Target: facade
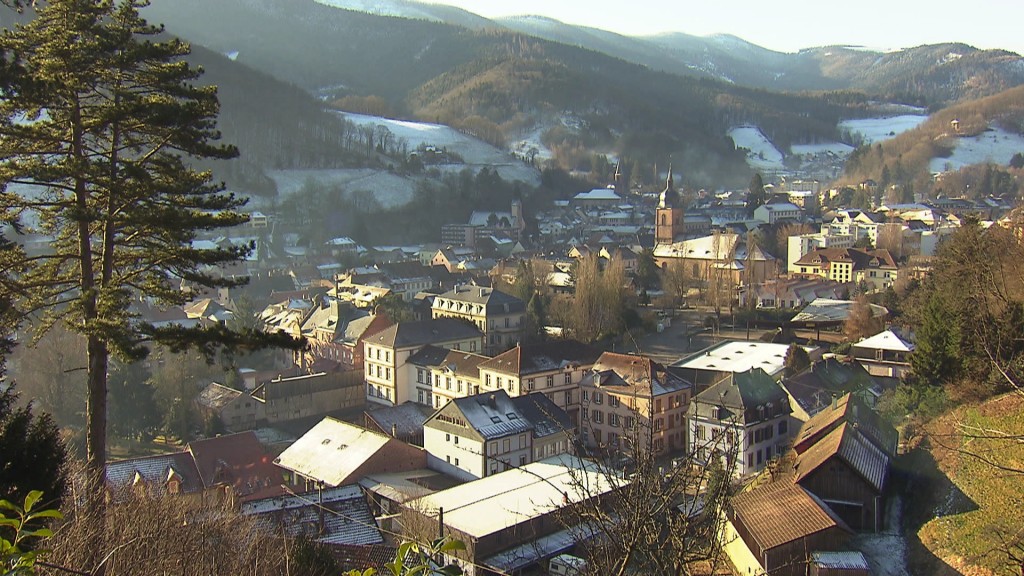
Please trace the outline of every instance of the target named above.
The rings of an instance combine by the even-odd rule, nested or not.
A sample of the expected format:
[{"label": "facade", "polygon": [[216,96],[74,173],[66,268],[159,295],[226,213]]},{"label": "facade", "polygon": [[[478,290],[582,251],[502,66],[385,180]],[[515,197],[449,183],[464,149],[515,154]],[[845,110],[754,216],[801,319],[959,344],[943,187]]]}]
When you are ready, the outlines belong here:
[{"label": "facade", "polygon": [[431,308],[432,318],[456,318],[465,320],[474,325],[484,334],[485,341],[483,352],[489,354],[502,352],[516,345],[522,339],[527,306],[522,300],[493,288],[472,286],[458,286],[451,290],[435,297]]},{"label": "facade", "polygon": [[332,370],[286,376],[279,375],[256,386],[250,396],[261,404],[265,422],[271,424],[305,418],[321,416],[329,412],[361,409],[365,403],[360,370]]},{"label": "facade", "polygon": [[505,389],[510,396],[516,396],[539,392],[543,393],[555,404],[567,412],[574,424],[578,424],[580,397],[579,384],[601,354],[599,350],[574,340],[564,340],[517,346],[479,365],[482,393]]},{"label": "facade", "polygon": [[451,318],[439,318],[418,322],[404,322],[393,325],[365,339],[364,368],[367,400],[373,403],[391,405],[412,401],[430,405],[430,386],[425,383],[415,383],[409,376],[410,369],[407,364],[408,358],[427,345],[432,345],[440,348],[478,352],[483,348],[483,334],[475,327],[463,321]]},{"label": "facade", "polygon": [[581,381],[580,439],[588,448],[611,453],[624,452],[638,454],[652,450],[656,454],[670,453],[686,448],[686,431],[685,416],[693,391],[691,383],[669,372],[664,366],[646,357],[605,352],[599,358],[588,375]]},{"label": "facade", "polygon": [[894,259],[887,250],[862,250],[854,248],[828,248],[815,250],[805,255],[793,265],[798,269],[795,274],[825,278],[838,282],[866,283],[874,290],[883,290],[894,285],[898,275],[898,268]]},{"label": "facade", "polygon": [[522,466],[534,461],[535,448],[534,441],[539,439],[543,444],[536,447],[542,452],[560,448],[553,455],[570,451],[571,425],[565,412],[552,404],[547,398],[536,394],[512,398],[503,390],[456,399],[436,411],[424,424],[424,445],[429,454],[427,466],[463,480],[473,480]]},{"label": "facade", "polygon": [[708,236],[667,244],[657,244],[654,249],[654,255],[657,265],[665,270],[671,263],[681,263],[693,279],[708,285],[718,282],[734,285],[760,283],[777,275],[775,258],[756,246],[748,247],[740,235],[733,233],[718,233]]},{"label": "facade", "polygon": [[795,264],[808,254],[815,250],[829,248],[850,248],[854,246],[855,240],[852,235],[842,234],[811,233],[787,237],[787,271],[791,273],[799,272],[799,267]]},{"label": "facade", "polygon": [[386,315],[374,315],[336,300],[331,300],[311,312],[302,324],[301,333],[309,343],[308,357],[310,361],[325,359],[340,363],[347,369],[362,369],[363,355],[362,341],[365,335],[374,333],[384,329],[392,323]]},{"label": "facade", "polygon": [[430,394],[425,394],[422,403],[417,396],[417,402],[431,406],[436,409],[455,399],[480,394],[480,378],[479,365],[491,357],[463,351],[439,349],[433,346],[428,346],[409,359],[409,366],[417,386],[417,394],[426,385]]},{"label": "facade", "polygon": [[784,221],[797,221],[802,219],[803,215],[803,210],[798,206],[789,202],[778,202],[774,203],[767,203],[756,208],[753,215],[753,219],[770,225],[774,225]]},{"label": "facade", "polygon": [[688,423],[689,452],[695,454],[698,461],[707,462],[716,457],[725,459],[724,468],[733,470],[735,477],[745,477],[760,471],[771,461],[783,455],[788,446],[793,432],[790,417],[791,410],[786,392],[774,379],[761,369],[755,368],[747,372],[736,373],[696,395],[688,407]]}]

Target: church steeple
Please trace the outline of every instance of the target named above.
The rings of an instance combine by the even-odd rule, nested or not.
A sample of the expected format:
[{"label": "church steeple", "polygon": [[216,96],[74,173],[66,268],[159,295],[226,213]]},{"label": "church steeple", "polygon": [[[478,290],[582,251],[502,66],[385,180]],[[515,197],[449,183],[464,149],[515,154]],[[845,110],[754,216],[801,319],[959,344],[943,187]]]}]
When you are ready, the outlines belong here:
[{"label": "church steeple", "polygon": [[671,163],[666,180],[666,185],[660,196],[659,203],[656,213],[655,240],[657,244],[670,244],[676,241],[676,238],[684,233],[683,219],[684,211],[675,188]]},{"label": "church steeple", "polygon": [[659,201],[659,208],[672,208],[676,206],[677,202],[677,194],[674,185],[672,166],[670,163],[668,170],[668,173],[666,181],[666,187],[661,193]]}]

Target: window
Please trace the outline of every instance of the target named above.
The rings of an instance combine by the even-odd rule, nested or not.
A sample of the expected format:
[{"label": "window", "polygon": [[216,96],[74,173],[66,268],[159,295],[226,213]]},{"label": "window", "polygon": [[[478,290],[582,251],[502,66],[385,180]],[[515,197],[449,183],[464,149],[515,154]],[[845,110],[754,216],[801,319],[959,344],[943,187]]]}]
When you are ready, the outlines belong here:
[{"label": "window", "polygon": [[659,418],[655,420],[655,432],[659,432],[663,429],[664,423],[662,418]]},{"label": "window", "polygon": [[778,427],[778,432],[780,436],[786,434],[788,430],[788,424],[786,420],[783,420],[779,422]]},{"label": "window", "polygon": [[391,352],[389,351],[385,351],[385,360],[386,362],[390,362],[391,360]]},{"label": "window", "polygon": [[497,453],[497,446],[498,448],[497,442],[490,442],[488,445],[488,455],[492,455]]},{"label": "window", "polygon": [[550,375],[546,377],[546,386],[550,388],[551,387],[553,387],[553,377],[554,376]]},{"label": "window", "polygon": [[454,462],[455,466],[459,466],[459,458],[457,457],[455,457]]},{"label": "window", "polygon": [[761,465],[763,460],[762,456],[762,452],[759,448],[756,452],[756,461],[757,465]]},{"label": "window", "polygon": [[486,374],[485,377],[485,386],[487,387],[491,387],[492,380],[490,374]]},{"label": "window", "polygon": [[695,427],[695,435],[696,439],[702,441],[706,439],[706,429],[703,425],[699,425]]},{"label": "window", "polygon": [[609,395],[609,406],[615,408],[613,407],[617,407],[620,405],[620,401],[618,397]]},{"label": "window", "polygon": [[595,391],[593,395],[593,402],[596,404],[602,404],[603,400],[603,395],[599,392]]},{"label": "window", "polygon": [[376,376],[377,378],[381,378],[382,376],[382,368],[379,364],[377,367],[376,365]]},{"label": "window", "polygon": [[609,425],[613,426],[614,427],[618,427],[619,425],[619,415],[615,413],[609,413]]},{"label": "window", "polygon": [[519,437],[519,449],[525,449],[526,447],[526,435],[522,433]]},{"label": "window", "polygon": [[417,368],[417,383],[424,383],[425,376],[425,372],[423,369]]},{"label": "window", "polygon": [[535,386],[535,382],[533,378],[529,378],[527,382],[527,390],[529,391],[533,391]]},{"label": "window", "polygon": [[424,397],[423,390],[418,390],[418,403],[423,404],[424,402]]},{"label": "window", "polygon": [[460,437],[456,436],[454,438],[454,444],[457,445],[459,444],[459,438]]},{"label": "window", "polygon": [[505,438],[502,445],[503,447],[503,452],[509,452],[511,449],[511,443],[509,438]]},{"label": "window", "polygon": [[655,412],[659,413],[662,412],[662,403],[661,399],[657,399],[655,405]]},{"label": "window", "polygon": [[624,427],[628,430],[633,428],[634,424],[634,420],[632,416],[626,416],[624,419]]},{"label": "window", "polygon": [[499,376],[496,380],[496,384],[497,388],[502,388],[503,386],[503,378]]},{"label": "window", "polygon": [[565,375],[564,383],[567,384],[571,384],[572,382],[572,373],[568,371]]},{"label": "window", "polygon": [[446,455],[446,459],[447,463],[451,464],[451,457],[450,455]]},{"label": "window", "polygon": [[564,396],[564,405],[568,405],[572,403],[572,391],[570,390],[566,390]]},{"label": "window", "polygon": [[519,465],[521,466],[525,466],[527,458],[526,455],[522,455],[520,456]]},{"label": "window", "polygon": [[603,412],[596,410],[594,410],[592,414],[592,418],[593,422],[600,424],[603,423]]},{"label": "window", "polygon": [[381,349],[377,348],[376,351],[376,359],[379,360],[381,359]]},{"label": "window", "polygon": [[584,388],[581,392],[581,398],[582,402],[588,402],[589,400],[589,390],[585,389]]},{"label": "window", "polygon": [[389,381],[391,380],[391,369],[392,368],[389,367],[385,368],[385,379]]},{"label": "window", "polygon": [[457,380],[457,391],[460,393],[464,392],[463,391],[463,381],[461,380]]},{"label": "window", "polygon": [[452,385],[451,379],[450,377],[446,377],[445,380],[446,388],[447,390],[451,390],[451,383]]},{"label": "window", "polygon": [[747,466],[751,468],[754,464],[754,457],[753,453],[748,453],[747,458]]},{"label": "window", "polygon": [[583,421],[585,421],[589,420],[589,413],[588,409],[584,407],[584,408],[581,409],[581,417]]},{"label": "window", "polygon": [[373,374],[373,366],[371,365],[367,365],[367,374],[368,376],[372,376]]}]

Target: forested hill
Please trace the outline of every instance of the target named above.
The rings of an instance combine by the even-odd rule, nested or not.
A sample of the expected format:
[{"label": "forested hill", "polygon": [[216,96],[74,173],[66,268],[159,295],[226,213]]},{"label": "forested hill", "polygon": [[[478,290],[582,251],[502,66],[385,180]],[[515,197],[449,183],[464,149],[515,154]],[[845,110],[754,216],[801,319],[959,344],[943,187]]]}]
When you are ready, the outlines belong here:
[{"label": "forested hill", "polygon": [[500,28],[471,29],[435,22],[373,15],[330,7],[308,0],[156,0],[144,13],[188,40],[237,57],[237,61],[330,98],[376,96],[386,102],[394,114],[447,123],[500,144],[506,136],[537,128],[555,128],[546,138],[551,146],[572,152],[559,159],[567,169],[586,165],[592,152],[644,156],[648,162],[667,162],[669,158],[687,175],[704,174],[701,184],[720,179],[740,184],[749,180],[749,168],[724,134],[736,124],[755,123],[778,145],[809,140],[835,140],[837,120],[858,114],[863,96],[799,96],[749,89],[718,80],[664,73],[607,54],[534,38]]}]

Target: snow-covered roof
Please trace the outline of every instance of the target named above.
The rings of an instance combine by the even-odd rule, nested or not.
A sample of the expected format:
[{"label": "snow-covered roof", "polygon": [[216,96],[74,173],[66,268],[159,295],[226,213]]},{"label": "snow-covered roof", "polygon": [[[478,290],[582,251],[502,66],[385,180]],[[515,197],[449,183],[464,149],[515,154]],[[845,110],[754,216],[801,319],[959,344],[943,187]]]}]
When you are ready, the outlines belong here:
[{"label": "snow-covered roof", "polygon": [[914,344],[902,339],[891,330],[886,330],[882,332],[864,339],[854,344],[855,347],[882,350],[902,352],[912,352],[915,348]]},{"label": "snow-covered roof", "polygon": [[[783,369],[788,345],[753,341],[726,341],[682,359],[671,365],[674,367],[725,372],[746,372],[754,368],[760,368],[770,375],[776,374]],[[812,352],[815,347],[803,347],[808,352]]]},{"label": "snow-covered roof", "polygon": [[327,416],[289,447],[275,460],[275,464],[285,469],[294,471],[305,477],[324,481],[328,486],[339,486],[367,460],[387,444],[389,437]]},{"label": "snow-covered roof", "polygon": [[623,199],[615,193],[614,189],[606,188],[598,188],[585,192],[580,192],[574,196],[574,200],[589,200],[614,201],[619,202]]}]

